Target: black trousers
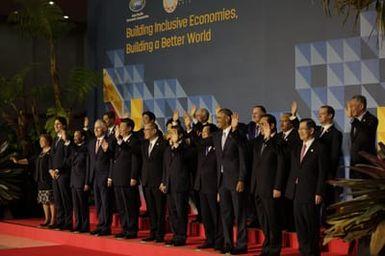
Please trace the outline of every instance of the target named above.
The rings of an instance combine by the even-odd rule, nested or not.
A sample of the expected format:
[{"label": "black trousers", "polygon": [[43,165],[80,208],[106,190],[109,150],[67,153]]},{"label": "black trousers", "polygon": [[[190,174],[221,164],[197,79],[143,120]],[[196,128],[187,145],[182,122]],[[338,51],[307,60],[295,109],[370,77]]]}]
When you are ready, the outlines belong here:
[{"label": "black trousers", "polygon": [[94,187],[94,191],[95,205],[97,213],[98,219],[97,230],[104,232],[111,232],[112,216],[112,196],[111,189],[107,187],[107,178],[95,177]]},{"label": "black trousers", "polygon": [[190,192],[190,196],[191,200],[194,204],[197,210],[197,214],[196,221],[201,222],[202,220],[202,211],[200,201],[200,197],[199,192],[195,190],[191,190]]},{"label": "black trousers", "polygon": [[169,214],[169,220],[173,234],[173,240],[180,242],[185,242],[187,237],[188,212],[189,191],[185,192],[172,192],[167,194],[167,202]]},{"label": "black trousers", "polygon": [[224,239],[223,236],[223,229],[221,220],[219,212],[219,205],[217,201],[217,193],[204,193],[200,192],[199,195],[202,215],[202,219],[205,230],[206,240],[209,243],[219,247],[223,246]]},{"label": "black trousers", "polygon": [[282,200],[282,207],[280,213],[281,213],[282,221],[282,227],[283,229],[291,232],[295,232],[295,228],[293,204],[293,200],[283,197]]},{"label": "black trousers", "polygon": [[88,196],[88,192],[84,191],[83,188],[76,188],[72,187],[72,197],[75,216],[75,223],[74,228],[75,230],[84,231],[88,231],[89,229],[89,215]]},{"label": "black trousers", "polygon": [[265,198],[255,195],[255,205],[258,212],[258,216],[260,225],[264,234],[264,241],[262,251],[262,255],[275,255],[280,256],[282,238],[280,218],[281,199]]},{"label": "black trousers", "polygon": [[259,227],[257,212],[254,201],[254,195],[250,193],[251,192],[247,190],[245,193],[246,197],[245,200],[246,214],[246,218],[250,223],[254,227]]},{"label": "black trousers", "polygon": [[140,197],[139,193],[138,186],[131,187],[115,186],[114,189],[117,209],[120,217],[120,222],[123,234],[124,233],[127,235],[137,235],[138,229],[138,223],[140,203]]},{"label": "black trousers", "polygon": [[67,227],[72,227],[72,206],[71,193],[69,177],[65,175],[60,175],[57,180],[54,179],[52,183],[53,187],[54,201],[57,212],[56,222],[58,226]]},{"label": "black trousers", "polygon": [[144,187],[144,194],[146,195],[147,205],[147,210],[149,214],[150,220],[150,236],[153,236],[157,238],[163,238],[165,231],[165,216],[166,196],[158,188],[154,187]]},{"label": "black trousers", "polygon": [[319,256],[320,254],[319,239],[320,241],[320,207],[313,202],[309,203],[302,203],[294,199],[294,210],[295,224],[298,238],[299,242],[301,255],[312,256]]},{"label": "black trousers", "polygon": [[338,196],[336,190],[332,185],[328,184],[326,184],[325,195],[324,200],[321,206],[321,224],[323,225],[327,225],[326,221],[328,212],[329,213],[334,213],[327,209],[330,205],[336,203]]},{"label": "black trousers", "polygon": [[224,238],[224,242],[226,247],[233,247],[233,231],[234,217],[235,217],[237,228],[237,243],[236,248],[241,249],[247,249],[247,239],[246,220],[245,205],[244,203],[245,193],[239,193],[235,191],[224,188],[219,188],[220,200],[220,210],[222,221]]}]

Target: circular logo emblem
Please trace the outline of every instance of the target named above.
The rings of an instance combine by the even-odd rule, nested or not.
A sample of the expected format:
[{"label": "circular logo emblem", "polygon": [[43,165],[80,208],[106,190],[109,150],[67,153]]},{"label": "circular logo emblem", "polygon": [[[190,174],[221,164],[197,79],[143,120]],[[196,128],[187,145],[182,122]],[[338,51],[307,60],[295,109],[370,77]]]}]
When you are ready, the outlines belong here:
[{"label": "circular logo emblem", "polygon": [[173,13],[176,9],[178,4],[178,0],[163,0],[163,4],[164,10],[168,13]]},{"label": "circular logo emblem", "polygon": [[133,12],[139,12],[144,9],[144,8],[146,4],[146,0],[130,0],[129,5],[129,9]]}]

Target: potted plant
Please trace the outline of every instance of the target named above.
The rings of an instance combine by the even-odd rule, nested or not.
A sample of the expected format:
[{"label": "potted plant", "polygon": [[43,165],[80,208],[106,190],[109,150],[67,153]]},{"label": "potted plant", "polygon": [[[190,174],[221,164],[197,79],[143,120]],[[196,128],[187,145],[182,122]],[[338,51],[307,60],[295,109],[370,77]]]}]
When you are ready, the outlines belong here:
[{"label": "potted plant", "polygon": [[[352,242],[358,245],[358,252],[363,252],[363,255],[384,255],[385,251],[385,161],[383,157],[385,156],[385,148],[384,144],[380,143],[380,150],[378,156],[374,156],[364,152],[359,153],[373,164],[372,165],[360,164],[350,167],[352,171],[356,171],[367,175],[371,178],[365,179],[344,179],[329,181],[332,185],[350,189],[351,191],[352,199],[336,203],[329,207],[334,213],[327,217],[327,222],[332,226],[325,231],[324,245],[334,238],[340,238],[348,242]],[[368,248],[365,248],[368,240]]]}]

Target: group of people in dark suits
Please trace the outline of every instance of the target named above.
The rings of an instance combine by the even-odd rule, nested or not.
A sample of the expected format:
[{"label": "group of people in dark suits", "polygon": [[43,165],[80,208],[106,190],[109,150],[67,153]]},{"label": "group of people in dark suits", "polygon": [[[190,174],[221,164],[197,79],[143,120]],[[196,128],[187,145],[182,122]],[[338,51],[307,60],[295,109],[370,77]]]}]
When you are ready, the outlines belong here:
[{"label": "group of people in dark suits", "polygon": [[[53,142],[49,172],[53,178],[53,188],[55,204],[57,208],[57,221],[53,228],[72,229],[81,232],[89,232],[88,192],[93,188],[98,219],[97,228],[90,233],[100,236],[111,234],[112,212],[115,204],[120,217],[122,231],[115,237],[129,239],[137,237],[140,202],[139,183],[143,188],[150,224],[150,234],[144,241],[165,242],[170,245],[181,246],[186,244],[189,209],[189,203],[194,191],[199,204],[198,210],[205,229],[206,241],[197,248],[213,248],[223,253],[240,254],[247,252],[247,217],[257,221],[265,236],[261,255],[280,255],[282,230],[297,231],[301,255],[319,255],[320,225],[324,224],[327,206],[335,202],[338,197],[334,188],[325,182],[330,179],[335,179],[338,170],[342,164],[342,134],[334,123],[335,110],[330,105],[321,106],[319,110],[319,126],[310,118],[297,119],[297,104],[293,102],[290,113],[283,113],[280,117],[280,133],[275,116],[267,113],[263,106],[258,105],[253,108],[251,122],[247,124],[240,123],[238,114],[226,108],[218,108],[216,115],[216,125],[209,123],[209,113],[205,108],[195,109],[180,118],[176,111],[167,123],[167,131],[163,134],[156,123],[156,115],[147,111],[143,113],[143,129],[134,132],[135,122],[129,118],[123,118],[117,126],[113,112],[108,112],[96,122],[92,133],[88,128],[87,118],[83,129],[75,131],[73,141],[68,140],[65,130],[66,120],[58,117],[55,123],[55,130],[58,135]],[[375,142],[378,119],[366,110],[366,98],[358,94],[347,103],[346,114],[351,120],[351,164],[364,163],[358,152],[363,151],[375,154]],[[173,235],[172,240],[164,241],[166,210]],[[234,223],[237,227],[236,243],[233,238]],[[72,227],[72,208],[75,212],[75,225]]]}]

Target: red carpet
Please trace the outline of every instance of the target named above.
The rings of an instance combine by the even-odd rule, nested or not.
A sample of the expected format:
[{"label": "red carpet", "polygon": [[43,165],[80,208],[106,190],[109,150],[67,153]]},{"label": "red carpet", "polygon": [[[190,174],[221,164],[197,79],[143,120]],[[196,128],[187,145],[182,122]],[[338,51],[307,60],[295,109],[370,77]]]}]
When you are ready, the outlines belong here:
[{"label": "red carpet", "polygon": [[[137,255],[146,256],[163,255],[168,256],[216,254],[219,253],[211,249],[206,250],[197,250],[196,246],[202,243],[204,239],[204,230],[201,224],[189,223],[189,235],[186,246],[180,247],[171,247],[151,242],[143,242],[140,240],[148,235],[148,220],[141,218],[140,224],[141,228],[138,239],[128,240],[117,240],[113,236],[105,237],[97,237],[87,234],[77,234],[65,231],[57,231],[36,227],[42,220],[38,219],[16,220],[5,222],[0,222],[0,234],[4,234],[14,236],[50,242],[57,244],[53,246],[13,249],[6,249],[0,250],[0,255],[25,255],[32,256],[37,255],[41,256],[48,255],[52,256],[71,255],[102,255],[123,255],[132,256]],[[298,243],[295,233],[283,232],[283,247],[281,255],[290,256],[299,255],[298,250]],[[248,229],[249,251],[248,255],[258,255],[263,239],[262,233],[256,229]],[[322,256],[331,256],[346,255],[348,245],[342,241],[336,240],[331,242],[328,246],[323,248]],[[113,233],[119,233],[118,218],[114,217]],[[167,234],[166,238],[170,238],[171,234]],[[94,223],[95,218],[91,218]]]},{"label": "red carpet", "polygon": [[116,254],[105,252],[83,249],[78,247],[59,245],[61,246],[31,247],[33,248],[20,248],[16,249],[0,250],[0,255],[9,256],[66,256],[70,255],[83,256],[122,256],[122,254]]}]

